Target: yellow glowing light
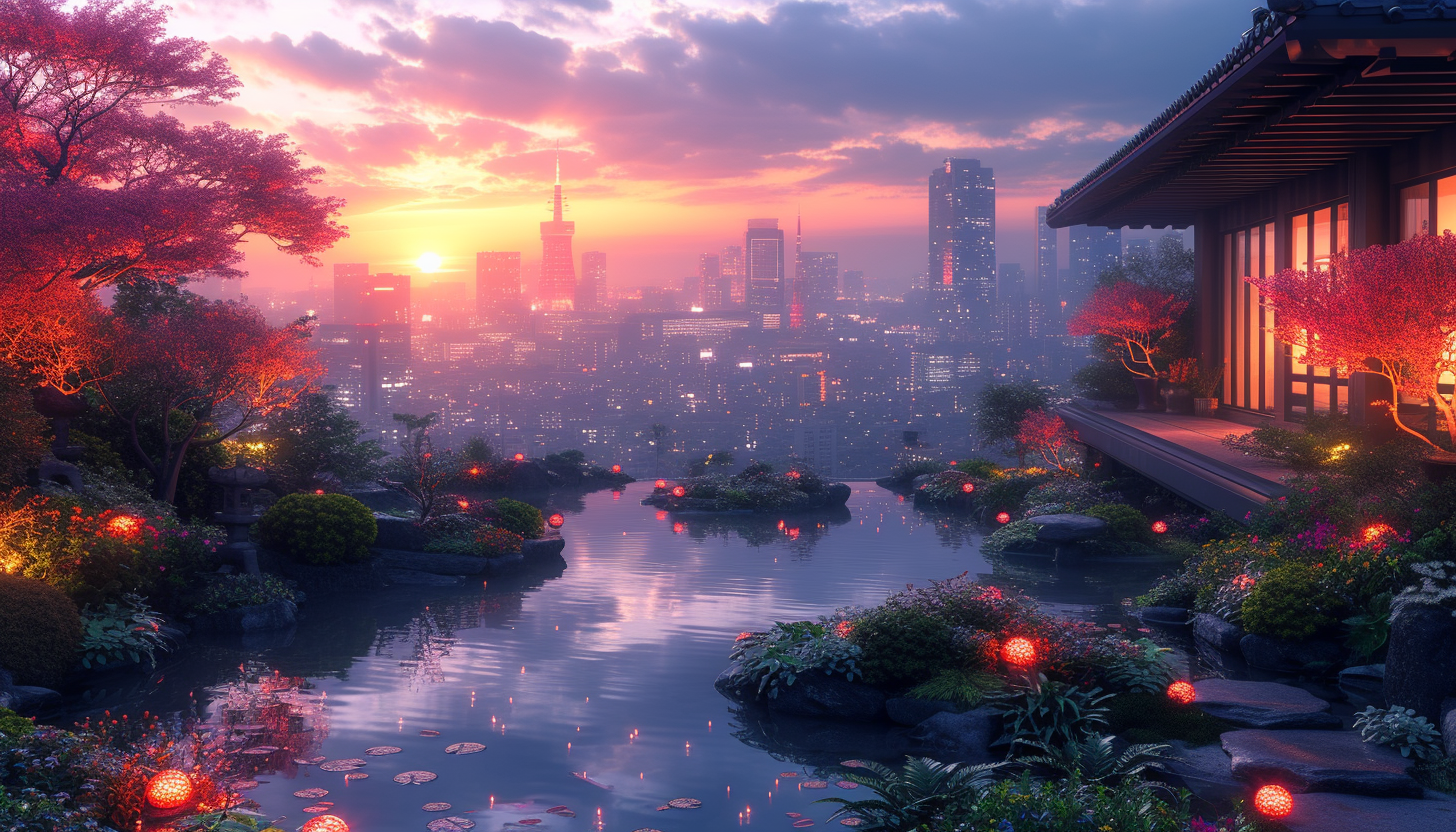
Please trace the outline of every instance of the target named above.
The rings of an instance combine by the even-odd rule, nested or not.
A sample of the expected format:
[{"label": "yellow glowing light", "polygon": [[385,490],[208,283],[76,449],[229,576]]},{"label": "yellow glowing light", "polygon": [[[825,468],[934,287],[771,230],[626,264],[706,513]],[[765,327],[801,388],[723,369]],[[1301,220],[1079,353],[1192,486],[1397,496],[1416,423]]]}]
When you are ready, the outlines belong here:
[{"label": "yellow glowing light", "polygon": [[440,269],[443,262],[441,256],[433,252],[426,252],[421,255],[415,263],[421,271],[425,273],[433,273]]},{"label": "yellow glowing light", "polygon": [[1352,448],[1348,443],[1332,447],[1329,451],[1329,461],[1337,461]]}]

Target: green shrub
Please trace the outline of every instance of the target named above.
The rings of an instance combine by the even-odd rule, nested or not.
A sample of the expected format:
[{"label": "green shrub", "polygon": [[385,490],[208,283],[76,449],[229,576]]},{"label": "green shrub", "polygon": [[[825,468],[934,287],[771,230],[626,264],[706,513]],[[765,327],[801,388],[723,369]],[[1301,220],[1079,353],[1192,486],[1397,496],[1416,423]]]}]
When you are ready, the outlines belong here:
[{"label": "green shrub", "polygon": [[1303,563],[1289,562],[1276,567],[1262,576],[1255,585],[1242,605],[1243,625],[1248,632],[1273,638],[1294,641],[1307,640],[1332,629],[1339,623],[1338,613],[1344,603],[1327,591],[1313,568]]},{"label": "green shrub", "polygon": [[28,736],[36,730],[32,719],[18,715],[10,709],[0,708],[0,737],[18,738]]},{"label": "green shrub", "polygon": [[1108,524],[1110,536],[1117,541],[1146,543],[1152,540],[1151,524],[1145,514],[1139,510],[1127,505],[1108,503],[1103,503],[1084,510],[1085,515],[1102,519]]},{"label": "green shrub", "polygon": [[1095,687],[1087,690],[1061,682],[1049,680],[1039,673],[1036,683],[1027,688],[1000,695],[996,698],[1003,706],[1003,735],[992,745],[1010,745],[1014,748],[1020,743],[1037,742],[1047,746],[1059,746],[1084,739],[1107,725],[1107,701],[1116,697]]},{"label": "green shrub", "polygon": [[82,637],[82,619],[75,605],[64,593],[42,581],[0,573],[0,665],[11,671],[19,684],[52,685],[60,681],[76,662],[76,653]]},{"label": "green shrub", "polygon": [[105,604],[98,609],[88,608],[83,611],[83,636],[80,648],[82,666],[88,669],[109,665],[115,666],[127,662],[141,663],[144,657],[150,667],[155,667],[155,655],[158,650],[165,651],[169,649],[169,640],[160,631],[160,620],[141,597],[129,594],[123,597],[121,603]]},{"label": "green shrub", "polygon": [[964,708],[972,708],[981,703],[987,693],[1001,689],[1004,685],[1001,679],[989,673],[957,669],[945,671],[938,676],[917,686],[910,691],[909,696],[918,699],[948,701]]},{"label": "green shrub", "polygon": [[491,512],[494,516],[497,526],[527,539],[537,539],[543,536],[544,519],[540,510],[528,503],[508,498],[501,498],[493,501]]},{"label": "green shrub", "polygon": [[257,525],[259,539],[265,546],[278,550],[310,565],[329,565],[364,562],[370,558],[369,548],[377,537],[377,524],[370,510],[357,500],[341,494],[291,494],[282,498],[264,513]]},{"label": "green shrub", "polygon": [[1000,466],[990,460],[982,458],[975,458],[968,460],[958,461],[954,468],[977,479],[991,479],[1000,474],[1001,470]]},{"label": "green shrub", "polygon": [[1003,510],[1013,513],[1025,504],[1028,494],[1034,489],[1052,480],[1051,475],[1044,472],[1028,474],[1017,471],[1011,471],[1005,476],[992,478],[983,484],[978,484],[975,500],[977,505],[991,515]]},{"label": "green shrub", "polygon": [[474,539],[474,550],[469,554],[474,554],[488,558],[498,557],[521,552],[523,537],[511,531],[487,526],[479,529],[476,533]]},{"label": "green shrub", "polygon": [[863,651],[859,665],[867,682],[884,687],[900,687],[917,684],[935,677],[945,670],[956,668],[961,664],[962,652],[951,626],[918,610],[880,608],[855,621],[849,640]]},{"label": "green shrub", "polygon": [[276,576],[268,574],[262,575],[233,574],[222,576],[210,583],[196,606],[196,611],[205,614],[243,607],[265,604],[280,600],[294,600],[295,592],[288,584]]},{"label": "green shrub", "polygon": [[1115,658],[1107,668],[1103,676],[1109,688],[1118,692],[1163,693],[1176,677],[1170,649],[1161,647],[1149,639],[1144,638],[1131,643],[1126,653]]},{"label": "green shrub", "polygon": [[1194,576],[1184,573],[1162,577],[1144,594],[1135,599],[1137,606],[1142,607],[1160,606],[1190,609],[1194,606],[1198,588],[1198,582]]},{"label": "green shrub", "polygon": [[435,553],[466,554],[476,554],[475,536],[485,526],[485,522],[470,514],[458,513],[433,516],[420,525],[426,534],[427,540],[423,551]]},{"label": "green shrub", "polygon": [[1023,520],[1010,523],[1000,528],[981,542],[981,553],[990,555],[999,554],[1005,551],[1024,551],[1032,549],[1036,545],[1039,526],[1032,522]]},{"label": "green shrub", "polygon": [[1234,728],[1232,724],[1208,715],[1196,707],[1179,704],[1161,693],[1121,693],[1108,700],[1108,723],[1111,731],[1132,743],[1143,743],[1179,740],[1196,747],[1218,742],[1221,734]]}]

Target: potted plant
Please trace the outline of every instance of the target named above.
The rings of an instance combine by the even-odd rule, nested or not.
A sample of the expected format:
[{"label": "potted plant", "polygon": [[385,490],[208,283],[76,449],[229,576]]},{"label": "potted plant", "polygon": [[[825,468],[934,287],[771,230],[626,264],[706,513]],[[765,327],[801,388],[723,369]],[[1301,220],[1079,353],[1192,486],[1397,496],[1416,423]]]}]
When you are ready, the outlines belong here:
[{"label": "potted plant", "polygon": [[1194,411],[1192,385],[1198,373],[1198,361],[1193,358],[1176,359],[1170,363],[1166,378],[1167,388],[1164,394],[1168,411],[1183,414],[1190,414]]},{"label": "potted plant", "polygon": [[1195,359],[1187,359],[1193,365],[1186,369],[1186,384],[1191,394],[1192,413],[1197,416],[1210,417],[1216,414],[1223,377],[1223,367],[1205,367]]},{"label": "potted plant", "polygon": [[1074,336],[1102,335],[1113,339],[1120,362],[1133,376],[1139,399],[1138,410],[1161,410],[1158,389],[1161,373],[1153,360],[1189,303],[1164,290],[1123,280],[1098,287],[1068,323],[1068,333]]}]

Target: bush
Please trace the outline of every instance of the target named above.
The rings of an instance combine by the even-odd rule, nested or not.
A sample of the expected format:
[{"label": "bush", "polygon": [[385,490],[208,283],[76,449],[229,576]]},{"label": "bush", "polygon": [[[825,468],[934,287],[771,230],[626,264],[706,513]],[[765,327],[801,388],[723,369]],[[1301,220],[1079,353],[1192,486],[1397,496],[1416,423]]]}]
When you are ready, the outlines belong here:
[{"label": "bush", "polygon": [[879,608],[855,621],[849,640],[863,651],[859,666],[867,682],[883,687],[900,687],[917,684],[935,677],[945,670],[957,668],[961,663],[963,652],[951,627],[943,621],[914,609]]},{"label": "bush", "polygon": [[523,537],[511,531],[487,526],[477,530],[474,540],[474,550],[470,553],[489,558],[498,557],[521,552]]},{"label": "bush", "polygon": [[377,537],[377,524],[370,510],[357,500],[341,494],[291,494],[282,498],[264,513],[257,524],[259,540],[266,546],[283,552],[310,565],[329,565],[364,562],[370,558],[369,548]]},{"label": "bush", "polygon": [[501,498],[493,501],[492,506],[489,510],[493,517],[497,526],[527,539],[537,539],[543,536],[544,519],[540,510],[530,504],[509,498]]},{"label": "bush", "polygon": [[982,458],[974,458],[969,460],[958,461],[954,469],[978,479],[991,479],[1001,474],[1001,467],[990,460]]},{"label": "bush", "polygon": [[206,614],[243,607],[265,604],[280,600],[292,601],[296,597],[293,588],[276,576],[267,574],[261,575],[234,574],[222,576],[212,582],[203,593],[195,611]]},{"label": "bush", "polygon": [[21,738],[33,734],[36,729],[33,720],[19,715],[7,708],[0,708],[0,737]]},{"label": "bush", "polygon": [[1127,653],[1114,659],[1104,674],[1108,686],[1115,691],[1156,694],[1165,692],[1176,676],[1169,648],[1160,647],[1149,639],[1144,638],[1128,644]]},{"label": "bush", "polygon": [[1244,628],[1251,633],[1292,641],[1307,640],[1332,629],[1339,623],[1338,612],[1344,603],[1326,590],[1313,567],[1297,562],[1291,562],[1275,567],[1258,579],[1242,606]]},{"label": "bush", "polygon": [[735,642],[730,658],[742,667],[742,680],[755,687],[756,694],[777,698],[781,688],[791,686],[799,675],[813,671],[819,671],[831,676],[839,675],[852,682],[862,671],[858,664],[861,654],[861,648],[845,640],[834,622],[822,618],[818,623],[806,621],[785,623],[778,621],[768,632],[743,634]]},{"label": "bush", "polygon": [[1038,525],[1029,521],[1023,520],[1005,525],[983,540],[981,546],[981,553],[989,555],[999,554],[1006,551],[1025,551],[1034,548],[1037,542]]},{"label": "bush", "polygon": [[1161,577],[1147,592],[1135,599],[1138,607],[1158,606],[1191,609],[1194,605],[1196,599],[1198,584],[1194,577],[1184,572],[1177,575]]},{"label": "bush", "polygon": [[1116,540],[1126,542],[1139,542],[1146,543],[1152,540],[1151,523],[1143,512],[1130,506],[1110,503],[1103,503],[1084,510],[1084,514],[1104,520],[1108,524],[1111,537]]},{"label": "bush", "polygon": [[998,700],[1003,704],[1003,734],[993,745],[1013,745],[1028,742],[1034,742],[1053,747],[1079,741],[1107,726],[1108,709],[1105,702],[1116,697],[1103,693],[1099,687],[1086,690],[1039,675],[1035,684],[1026,689],[998,696]]},{"label": "bush", "polygon": [[476,535],[486,524],[481,520],[468,514],[456,513],[457,514],[435,515],[420,525],[426,536],[424,551],[431,552],[457,554],[476,554]]},{"label": "bush", "polygon": [[119,604],[106,604],[97,609],[86,608],[83,612],[83,636],[80,648],[82,665],[87,669],[109,665],[115,666],[126,662],[141,663],[144,657],[150,667],[155,667],[155,655],[158,650],[166,651],[169,646],[167,637],[160,633],[160,620],[141,597],[127,594]]},{"label": "bush", "polygon": [[11,671],[19,684],[53,685],[61,680],[74,664],[82,636],[82,620],[76,606],[65,594],[41,581],[8,574],[0,574],[0,665]]},{"label": "bush", "polygon": [[1164,693],[1128,693],[1124,692],[1107,701],[1109,729],[1131,743],[1160,742],[1178,740],[1195,747],[1219,743],[1221,734],[1234,728],[1232,724],[1208,715],[1199,709],[1174,702]]}]

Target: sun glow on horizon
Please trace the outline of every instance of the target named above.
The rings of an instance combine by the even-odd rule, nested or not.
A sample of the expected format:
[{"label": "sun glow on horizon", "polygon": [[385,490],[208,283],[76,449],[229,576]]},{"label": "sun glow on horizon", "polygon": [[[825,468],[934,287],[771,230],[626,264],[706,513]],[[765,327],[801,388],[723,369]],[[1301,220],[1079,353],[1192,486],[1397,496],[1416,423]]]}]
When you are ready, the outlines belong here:
[{"label": "sun glow on horizon", "polygon": [[439,271],[443,263],[442,257],[434,252],[425,252],[417,259],[416,264],[421,271],[425,273],[433,273]]}]

